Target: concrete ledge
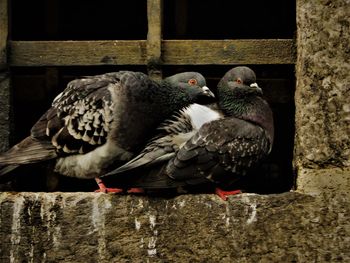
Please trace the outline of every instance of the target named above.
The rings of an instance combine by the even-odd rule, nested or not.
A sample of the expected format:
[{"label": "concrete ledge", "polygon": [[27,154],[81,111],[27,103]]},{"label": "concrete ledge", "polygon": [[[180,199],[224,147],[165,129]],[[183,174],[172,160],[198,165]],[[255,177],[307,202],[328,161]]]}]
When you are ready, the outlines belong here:
[{"label": "concrete ledge", "polygon": [[0,227],[1,235],[0,262],[191,262],[321,262],[350,261],[350,209],[348,195],[325,196],[311,196],[293,192],[275,195],[243,194],[231,197],[226,203],[214,195],[185,195],[170,199],[151,197],[123,196],[89,193],[11,193],[5,192],[0,194]]},{"label": "concrete ledge", "polygon": [[325,192],[337,194],[344,192],[345,194],[349,194],[350,190],[350,167],[346,167],[342,168],[315,169],[298,168],[297,187],[297,191],[301,193],[313,194],[319,194]]}]

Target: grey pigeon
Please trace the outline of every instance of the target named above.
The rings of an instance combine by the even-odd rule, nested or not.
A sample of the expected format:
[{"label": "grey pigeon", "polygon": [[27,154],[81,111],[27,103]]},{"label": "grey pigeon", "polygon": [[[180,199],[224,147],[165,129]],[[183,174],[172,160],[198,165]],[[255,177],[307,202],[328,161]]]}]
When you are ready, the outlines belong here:
[{"label": "grey pigeon", "polygon": [[[55,159],[55,171],[66,176],[81,178],[97,178],[102,174],[106,173],[111,165],[117,166],[129,160],[141,149],[152,136],[157,126],[175,112],[187,105],[205,98],[213,98],[214,94],[209,89],[203,76],[196,72],[184,72],[166,78],[160,82],[153,81],[146,75],[140,72],[121,71],[86,77],[69,82],[66,89],[54,99],[51,107],[37,122],[32,128],[29,136],[6,152],[0,155],[0,175],[5,174],[21,165],[41,162]],[[97,179],[102,191],[106,190],[105,186]]]},{"label": "grey pigeon", "polygon": [[[255,73],[249,67],[236,67],[227,72],[218,84],[217,91],[218,102],[215,107],[211,107],[194,104],[184,108],[176,118],[166,122],[161,128],[161,135],[149,142],[146,148],[136,157],[124,165],[106,175],[114,175],[120,180],[115,182],[125,188],[140,187],[146,189],[155,189],[174,188],[193,185],[210,184],[216,186],[216,193],[225,200],[227,195],[237,193],[237,191],[224,192],[221,188],[229,185],[243,176],[252,168],[261,162],[270,152],[273,144],[274,132],[272,112],[268,104],[262,97],[262,91],[256,83]],[[139,174],[128,177],[122,174],[134,171]],[[143,168],[150,167],[150,172],[145,173]]]}]

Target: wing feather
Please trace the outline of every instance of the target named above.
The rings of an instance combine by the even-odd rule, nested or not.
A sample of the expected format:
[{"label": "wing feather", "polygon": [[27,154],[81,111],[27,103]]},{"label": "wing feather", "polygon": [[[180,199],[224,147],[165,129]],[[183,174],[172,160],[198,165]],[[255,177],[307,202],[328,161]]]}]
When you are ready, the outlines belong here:
[{"label": "wing feather", "polygon": [[149,143],[141,153],[137,156],[125,164],[114,170],[102,176],[116,175],[123,172],[132,170],[141,167],[145,166],[149,166],[168,161],[175,156],[175,152],[189,139],[191,138],[194,133],[192,124],[189,116],[183,112],[179,115],[174,116],[174,119],[165,121],[159,129],[161,130],[161,134],[149,142]]},{"label": "wing feather", "polygon": [[31,129],[31,137],[50,141],[56,149],[59,155],[86,153],[95,149],[106,142],[108,134],[111,128],[113,112],[113,102],[110,92],[108,88],[112,85],[118,85],[119,75],[117,74],[108,73],[108,74],[99,75],[71,81],[63,92],[54,99],[52,106],[39,120]]},{"label": "wing feather", "polygon": [[57,157],[56,149],[52,144],[46,141],[41,141],[31,137],[28,137],[13,147],[8,151],[0,155],[0,161],[1,165],[9,165],[26,164],[35,162],[43,160],[47,160],[52,159]]},{"label": "wing feather", "polygon": [[[164,122],[159,128],[160,133],[156,138],[152,139],[142,152],[132,160],[120,167],[104,175],[105,176],[113,175],[132,170],[140,167],[153,165],[166,162],[171,160],[182,146],[188,147],[192,147],[186,142],[191,139],[199,144],[198,140],[202,140],[196,133],[199,128],[205,123],[209,122],[216,119],[222,118],[222,114],[214,110],[209,107],[193,103],[189,106],[184,108],[172,117]],[[178,156],[179,158],[183,157],[182,161],[191,160],[196,154],[196,150],[190,149],[193,151],[187,151],[188,155]],[[207,160],[202,159],[203,162]]]},{"label": "wing feather", "polygon": [[4,174],[19,165],[38,162],[74,154],[80,154],[90,152],[106,142],[109,131],[110,133],[113,113],[113,103],[109,88],[112,84],[116,89],[121,72],[117,72],[83,78],[69,82],[66,89],[54,99],[51,107],[34,125],[31,130],[32,134],[6,152],[0,155],[1,174]]},{"label": "wing feather", "polygon": [[265,131],[259,126],[246,121],[234,118],[226,118],[208,123],[202,126],[198,133],[189,140],[178,152],[176,156],[168,165],[166,170],[171,178],[189,183],[201,181],[211,181],[218,182],[229,173],[233,173],[237,176],[244,175],[247,169],[255,165],[264,157],[268,154],[271,144]]}]

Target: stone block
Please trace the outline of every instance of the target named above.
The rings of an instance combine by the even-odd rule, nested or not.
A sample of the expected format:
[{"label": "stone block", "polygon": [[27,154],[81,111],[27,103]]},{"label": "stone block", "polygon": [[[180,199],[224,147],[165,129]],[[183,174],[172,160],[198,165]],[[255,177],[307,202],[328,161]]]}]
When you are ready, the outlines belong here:
[{"label": "stone block", "polygon": [[0,193],[0,231],[1,235],[0,254],[0,262],[7,262],[126,262],[350,262],[350,209],[348,195],[311,196],[293,192],[283,194],[269,195],[243,194],[231,197],[226,203],[214,195],[184,195],[173,198],[125,196],[91,193]]},{"label": "stone block", "polygon": [[349,138],[350,130],[350,25],[349,17],[350,5],[348,0],[323,1],[315,0],[297,0],[297,46],[298,52],[296,70],[297,85],[295,95],[296,113],[295,162],[298,167],[313,168],[350,167],[350,142]]}]

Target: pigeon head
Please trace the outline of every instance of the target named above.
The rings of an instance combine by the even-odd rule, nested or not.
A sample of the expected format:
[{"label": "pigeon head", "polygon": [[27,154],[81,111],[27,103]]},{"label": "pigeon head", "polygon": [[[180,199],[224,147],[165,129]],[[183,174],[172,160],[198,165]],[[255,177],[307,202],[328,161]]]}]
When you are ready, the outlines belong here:
[{"label": "pigeon head", "polygon": [[[239,91],[243,92],[255,92],[263,94],[261,88],[257,85],[256,80],[256,76],[253,70],[252,70],[248,67],[244,66],[240,66],[232,69],[228,71],[220,81],[217,88],[222,89],[227,88],[231,90],[232,91],[239,93]],[[248,88],[250,87],[251,89]]]},{"label": "pigeon head", "polygon": [[232,93],[238,95],[247,93],[247,94],[251,93],[255,95],[262,95],[262,91],[256,82],[256,76],[253,70],[247,67],[243,66],[239,66],[232,69],[227,72],[218,84],[218,93],[225,93],[225,95],[229,95],[226,93]]},{"label": "pigeon head", "polygon": [[213,101],[215,97],[213,93],[206,85],[206,81],[204,77],[200,73],[196,72],[182,72],[184,73],[179,73],[171,76],[165,79],[164,81],[169,84],[171,88],[181,92],[182,94],[186,94],[190,102],[204,103],[208,103]]},{"label": "pigeon head", "polygon": [[256,83],[256,76],[253,70],[252,70],[248,67],[244,66],[241,66],[233,68],[226,73],[222,79],[222,81],[232,82],[236,82],[239,84],[249,85],[249,86],[255,83]]},{"label": "pigeon head", "polygon": [[247,109],[257,98],[262,96],[262,92],[261,88],[257,85],[255,73],[251,69],[247,67],[235,67],[227,72],[218,84],[217,89],[219,103],[221,108],[225,111],[231,115],[239,116],[244,113]]}]

